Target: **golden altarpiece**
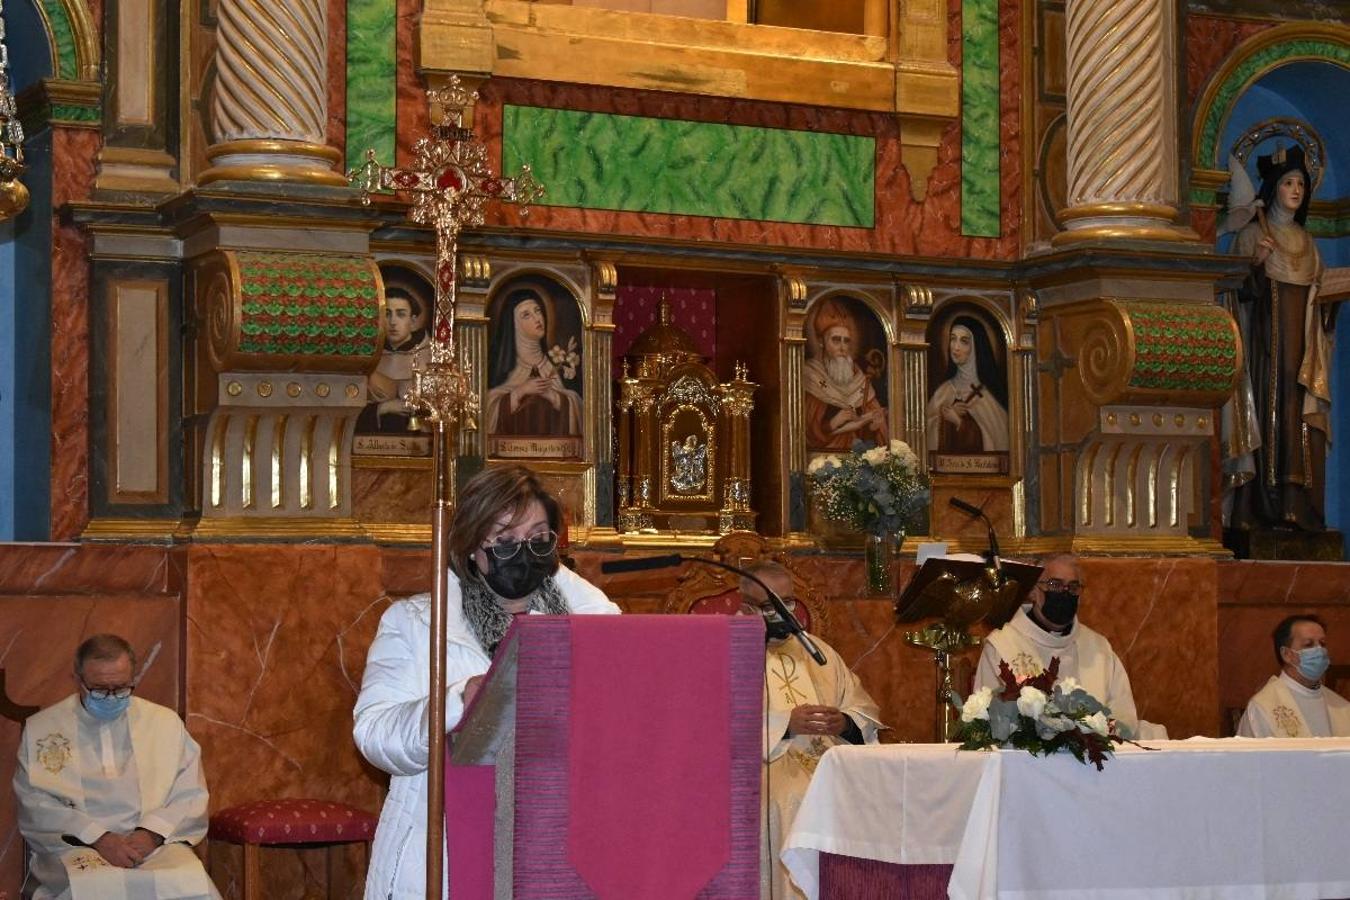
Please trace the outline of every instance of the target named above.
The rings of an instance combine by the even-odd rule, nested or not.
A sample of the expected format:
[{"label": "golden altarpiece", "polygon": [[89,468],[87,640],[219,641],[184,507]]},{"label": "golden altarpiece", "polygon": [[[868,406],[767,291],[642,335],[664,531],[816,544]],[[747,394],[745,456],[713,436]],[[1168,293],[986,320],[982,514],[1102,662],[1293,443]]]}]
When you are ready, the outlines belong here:
[{"label": "golden altarpiece", "polygon": [[691,337],[672,323],[669,300],[662,298],[658,322],[637,338],[625,360],[619,395],[618,529],[625,532],[720,532],[755,529],[756,515],[750,507],[749,417],[754,407],[754,384],[748,380],[747,366],[737,361],[732,381],[719,383],[713,370],[704,363]]}]

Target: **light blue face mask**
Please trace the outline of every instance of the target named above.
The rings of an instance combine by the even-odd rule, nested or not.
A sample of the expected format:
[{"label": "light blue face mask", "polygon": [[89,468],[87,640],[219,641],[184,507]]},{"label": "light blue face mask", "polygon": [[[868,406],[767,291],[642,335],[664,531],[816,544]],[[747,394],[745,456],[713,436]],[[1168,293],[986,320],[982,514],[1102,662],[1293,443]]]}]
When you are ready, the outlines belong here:
[{"label": "light blue face mask", "polygon": [[1330,664],[1329,652],[1326,647],[1318,646],[1311,646],[1298,651],[1299,661],[1297,667],[1300,674],[1310,681],[1320,680],[1327,670]]},{"label": "light blue face mask", "polygon": [[124,714],[129,705],[131,697],[96,697],[86,692],[83,702],[86,709],[91,715],[102,721],[111,721]]}]

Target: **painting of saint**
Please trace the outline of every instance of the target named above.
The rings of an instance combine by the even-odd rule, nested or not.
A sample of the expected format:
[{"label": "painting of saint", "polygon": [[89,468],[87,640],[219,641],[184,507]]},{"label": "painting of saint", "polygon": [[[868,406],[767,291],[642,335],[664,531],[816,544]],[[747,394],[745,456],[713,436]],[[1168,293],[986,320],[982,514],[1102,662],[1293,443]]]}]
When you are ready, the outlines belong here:
[{"label": "painting of saint", "polygon": [[581,454],[582,423],[580,313],[575,300],[561,288],[550,289],[535,278],[506,288],[490,308],[489,388],[483,424],[491,441],[491,455],[518,458],[578,458]]},{"label": "painting of saint", "polygon": [[884,330],[862,301],[845,297],[831,297],[819,302],[807,321],[808,355],[803,371],[804,411],[807,450],[828,452],[848,451],[857,440],[883,446],[889,439],[886,408],[883,395],[886,360]]},{"label": "painting of saint", "polygon": [[934,335],[939,336],[936,358],[930,352],[930,383],[936,383],[926,406],[926,436],[928,450],[948,454],[963,454],[1008,451],[1010,439],[1007,383],[1001,342],[997,350],[990,336],[993,329],[982,314],[963,311],[935,323]]},{"label": "painting of saint", "polygon": [[360,434],[406,434],[410,432],[411,417],[404,400],[411,386],[414,365],[428,363],[430,356],[430,344],[428,334],[429,314],[432,301],[430,286],[405,270],[385,272],[385,342],[382,355],[368,382],[369,403],[364,407],[357,421],[356,431]]}]

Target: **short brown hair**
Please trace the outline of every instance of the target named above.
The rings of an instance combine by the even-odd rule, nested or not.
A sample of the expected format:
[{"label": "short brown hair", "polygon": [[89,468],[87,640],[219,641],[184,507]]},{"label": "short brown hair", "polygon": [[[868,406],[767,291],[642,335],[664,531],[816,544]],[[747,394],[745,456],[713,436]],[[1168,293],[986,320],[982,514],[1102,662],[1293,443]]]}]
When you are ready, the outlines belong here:
[{"label": "short brown hair", "polygon": [[461,580],[469,575],[468,562],[505,511],[518,518],[530,503],[537,500],[544,508],[550,529],[557,533],[561,525],[561,513],[558,503],[547,491],[535,473],[523,465],[489,468],[470,479],[460,491],[450,530],[448,551],[450,567]]},{"label": "short brown hair", "polygon": [[128,657],[134,670],[136,663],[136,655],[131,645],[122,637],[109,633],[102,633],[91,636],[81,643],[77,649],[75,657],[75,674],[82,674],[84,666],[89,660],[110,661],[118,660],[124,655]]}]

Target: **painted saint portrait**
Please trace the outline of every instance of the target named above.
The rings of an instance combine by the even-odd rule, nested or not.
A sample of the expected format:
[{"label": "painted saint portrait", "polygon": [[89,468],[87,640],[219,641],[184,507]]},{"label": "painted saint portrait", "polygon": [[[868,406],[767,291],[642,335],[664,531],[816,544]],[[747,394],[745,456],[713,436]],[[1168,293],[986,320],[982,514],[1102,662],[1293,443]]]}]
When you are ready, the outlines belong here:
[{"label": "painted saint portrait", "polygon": [[533,277],[514,280],[502,288],[489,306],[489,386],[484,421],[491,457],[574,459],[582,456],[582,321],[578,303],[566,289],[550,280]]},{"label": "painted saint portrait", "polygon": [[[426,365],[430,357],[429,324],[433,298],[432,286],[411,268],[382,267],[381,273],[385,286],[385,302],[384,317],[385,341],[381,357],[368,382],[369,401],[358,417],[356,431],[358,435],[387,435],[399,438],[419,436],[417,430],[412,428],[412,418],[404,400],[410,390],[415,365]],[[357,452],[377,452],[420,454],[424,438],[420,441],[402,442],[358,442]],[[388,444],[384,451],[377,449]]]},{"label": "painted saint portrait", "polygon": [[1010,441],[1010,422],[1008,408],[1007,353],[1003,341],[994,338],[1001,333],[988,314],[976,307],[964,304],[950,309],[947,314],[934,320],[929,330],[929,383],[934,386],[926,406],[926,441],[930,454],[959,455],[995,453],[1007,454]]},{"label": "painted saint portrait", "polygon": [[885,445],[889,440],[885,373],[888,359],[885,333],[879,320],[863,301],[852,297],[834,296],[818,301],[807,317],[807,358],[803,372],[803,403],[807,450],[813,452],[847,452],[858,439],[875,445]]}]

